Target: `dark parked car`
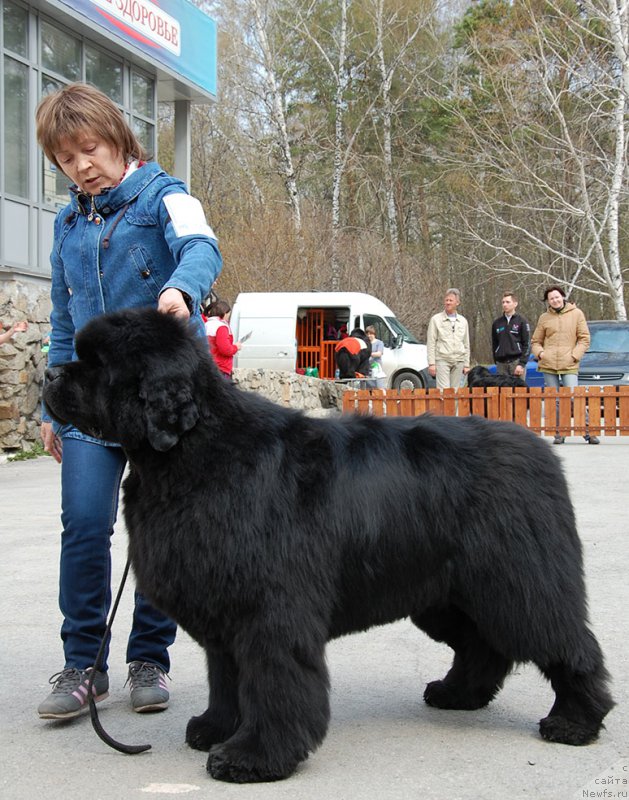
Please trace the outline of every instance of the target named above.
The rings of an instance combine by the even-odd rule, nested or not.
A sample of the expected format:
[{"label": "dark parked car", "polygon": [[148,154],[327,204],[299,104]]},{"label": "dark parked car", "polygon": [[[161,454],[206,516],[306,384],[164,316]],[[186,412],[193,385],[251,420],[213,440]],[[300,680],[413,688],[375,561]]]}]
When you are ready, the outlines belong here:
[{"label": "dark parked car", "polygon": [[579,373],[579,385],[629,385],[629,321],[601,320],[603,321],[588,321],[591,338],[590,348],[581,361]]},{"label": "dark parked car", "polygon": [[531,353],[527,364],[525,380],[528,387],[545,387],[543,373],[539,372],[537,368],[537,361]]}]

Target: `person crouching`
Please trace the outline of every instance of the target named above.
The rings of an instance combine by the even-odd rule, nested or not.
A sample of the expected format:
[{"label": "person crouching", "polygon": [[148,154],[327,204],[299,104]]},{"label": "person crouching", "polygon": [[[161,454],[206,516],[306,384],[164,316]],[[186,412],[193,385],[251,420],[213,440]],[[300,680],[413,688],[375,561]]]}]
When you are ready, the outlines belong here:
[{"label": "person crouching", "polygon": [[370,368],[371,344],[365,332],[359,328],[355,328],[348,337],[339,341],[335,347],[335,359],[340,379],[368,378]]}]

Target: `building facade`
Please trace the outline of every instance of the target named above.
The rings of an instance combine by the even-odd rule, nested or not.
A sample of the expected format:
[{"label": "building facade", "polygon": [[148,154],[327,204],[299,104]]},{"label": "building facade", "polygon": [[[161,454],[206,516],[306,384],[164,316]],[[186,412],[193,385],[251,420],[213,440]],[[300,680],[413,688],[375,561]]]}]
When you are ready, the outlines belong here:
[{"label": "building facade", "polygon": [[175,174],[190,184],[190,103],[210,103],[216,95],[216,54],[217,34],[215,22],[186,0],[109,0],[0,0],[0,40],[3,55],[0,64],[0,320],[5,324],[26,319],[30,328],[0,347],[0,450],[13,450],[34,441],[42,372],[45,360],[45,337],[48,332],[50,259],[55,213],[67,203],[68,180],[42,154],[36,143],[34,115],[37,104],[44,95],[74,81],[88,81],[103,91],[118,105],[148,152],[159,161],[157,126],[158,102],[173,102],[175,117]]}]

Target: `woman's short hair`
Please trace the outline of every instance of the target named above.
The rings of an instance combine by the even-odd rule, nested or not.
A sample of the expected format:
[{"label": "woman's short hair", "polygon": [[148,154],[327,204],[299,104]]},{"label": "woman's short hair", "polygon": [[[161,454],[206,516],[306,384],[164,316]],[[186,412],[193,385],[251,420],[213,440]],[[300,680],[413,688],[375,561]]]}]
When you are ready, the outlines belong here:
[{"label": "woman's short hair", "polygon": [[461,291],[457,288],[450,288],[448,289],[447,289],[444,296],[447,297],[448,295],[452,295],[455,296],[459,301],[461,297]]},{"label": "woman's short hair", "polygon": [[75,140],[83,133],[95,135],[112,145],[123,157],[126,162],[132,159],[145,160],[147,156],[144,149],[129,126],[117,105],[105,94],[93,86],[83,83],[72,83],[48,95],[41,100],[36,111],[37,139],[49,161],[62,171],[63,169],[56,159],[55,155],[64,139]]},{"label": "woman's short hair", "polygon": [[207,310],[206,316],[211,317],[218,317],[223,318],[227,313],[231,311],[231,306],[226,301],[222,300],[218,300],[211,303]]},{"label": "woman's short hair", "polygon": [[365,332],[366,334],[370,334],[370,333],[376,336],[377,334],[375,327],[372,325],[370,325],[365,328]]},{"label": "woman's short hair", "polygon": [[550,293],[556,291],[560,293],[565,300],[567,294],[563,288],[559,286],[554,285],[545,289],[543,298],[545,302],[546,301]]}]

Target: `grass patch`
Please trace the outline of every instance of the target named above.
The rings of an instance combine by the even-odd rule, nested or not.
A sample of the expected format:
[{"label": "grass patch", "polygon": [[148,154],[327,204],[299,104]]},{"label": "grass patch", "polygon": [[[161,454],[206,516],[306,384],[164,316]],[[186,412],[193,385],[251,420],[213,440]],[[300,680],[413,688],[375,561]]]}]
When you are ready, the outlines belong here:
[{"label": "grass patch", "polygon": [[45,451],[41,442],[36,442],[30,450],[24,450],[16,453],[8,457],[6,461],[12,462],[29,460],[37,458],[41,456],[50,456],[50,454]]}]

